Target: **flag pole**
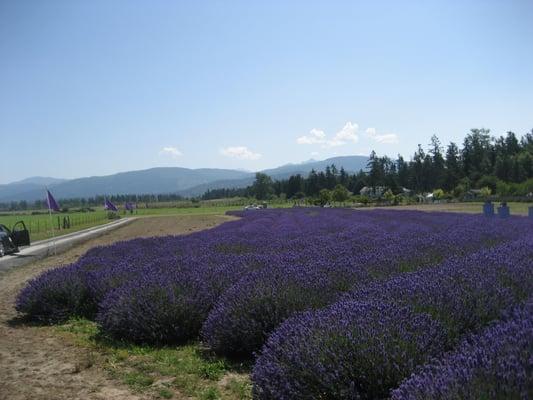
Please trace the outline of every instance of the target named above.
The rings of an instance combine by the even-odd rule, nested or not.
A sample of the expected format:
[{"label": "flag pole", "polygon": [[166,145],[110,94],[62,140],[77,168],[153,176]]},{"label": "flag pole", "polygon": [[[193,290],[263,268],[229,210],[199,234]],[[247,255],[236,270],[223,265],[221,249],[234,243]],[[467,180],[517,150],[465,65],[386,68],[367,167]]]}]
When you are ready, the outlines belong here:
[{"label": "flag pole", "polygon": [[48,188],[46,187],[45,186],[46,192],[47,203],[49,211],[49,216],[52,232],[52,238],[53,250],[53,254],[56,255],[56,248],[55,231],[52,217],[52,213],[49,196]]}]

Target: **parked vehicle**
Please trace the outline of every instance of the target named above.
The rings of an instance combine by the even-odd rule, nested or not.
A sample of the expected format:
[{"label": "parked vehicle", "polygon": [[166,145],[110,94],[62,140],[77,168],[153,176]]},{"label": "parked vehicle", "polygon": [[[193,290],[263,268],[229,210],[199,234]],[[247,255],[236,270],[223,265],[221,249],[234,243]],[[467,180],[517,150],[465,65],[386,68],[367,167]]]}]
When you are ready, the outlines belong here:
[{"label": "parked vehicle", "polygon": [[244,210],[256,210],[265,209],[267,208],[267,204],[265,203],[261,204],[258,204],[260,205],[254,204],[248,205],[244,207]]},{"label": "parked vehicle", "polygon": [[6,225],[0,224],[0,258],[6,254],[10,254],[19,252],[19,246],[30,246],[30,237],[29,232],[25,225],[23,221],[18,221],[10,230]]}]

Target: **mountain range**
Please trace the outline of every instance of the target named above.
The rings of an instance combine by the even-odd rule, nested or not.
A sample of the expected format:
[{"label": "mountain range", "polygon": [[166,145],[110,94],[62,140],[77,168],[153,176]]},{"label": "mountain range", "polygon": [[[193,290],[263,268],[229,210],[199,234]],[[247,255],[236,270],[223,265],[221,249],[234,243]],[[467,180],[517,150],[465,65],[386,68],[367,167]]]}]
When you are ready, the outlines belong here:
[{"label": "mountain range", "polygon": [[[176,167],[160,167],[143,170],[123,172],[105,176],[98,176],[79,178],[70,180],[46,177],[33,177],[7,184],[0,185],[0,202],[18,201],[22,200],[33,201],[44,198],[44,187],[48,187],[58,199],[66,198],[91,197],[96,195],[131,194],[150,194],[177,193],[184,196],[199,196],[209,189],[246,187],[254,181],[255,172],[226,169],[209,169],[205,168],[195,169]],[[319,161],[312,160],[297,164],[287,164],[276,168],[259,171],[271,176],[274,180],[287,178],[292,175],[298,174],[307,175],[311,170],[322,171],[329,165],[334,164],[339,170],[342,166],[347,172],[356,172],[367,167],[368,157],[362,156],[342,156]]]}]

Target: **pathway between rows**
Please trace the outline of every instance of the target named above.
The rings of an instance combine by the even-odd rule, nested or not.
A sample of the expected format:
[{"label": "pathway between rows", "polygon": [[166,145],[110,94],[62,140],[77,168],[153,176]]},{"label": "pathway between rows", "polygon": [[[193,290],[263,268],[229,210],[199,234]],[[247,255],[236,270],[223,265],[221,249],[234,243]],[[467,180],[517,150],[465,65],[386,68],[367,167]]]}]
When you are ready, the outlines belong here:
[{"label": "pathway between rows", "polygon": [[60,236],[54,239],[48,239],[35,242],[30,246],[21,248],[19,253],[6,255],[0,259],[0,271],[4,271],[16,267],[31,263],[55,253],[60,253],[73,246],[82,242],[101,235],[106,232],[113,230],[132,222],[135,218],[128,217],[102,225]]}]

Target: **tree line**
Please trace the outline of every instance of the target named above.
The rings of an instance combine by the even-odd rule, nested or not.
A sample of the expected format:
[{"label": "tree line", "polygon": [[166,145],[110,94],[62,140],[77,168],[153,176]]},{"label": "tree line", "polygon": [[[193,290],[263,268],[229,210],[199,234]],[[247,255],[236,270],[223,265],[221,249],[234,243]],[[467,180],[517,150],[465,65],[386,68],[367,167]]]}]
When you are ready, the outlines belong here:
[{"label": "tree line", "polygon": [[504,136],[492,137],[488,129],[473,129],[466,135],[461,148],[453,141],[444,149],[436,135],[432,136],[426,152],[420,144],[409,162],[400,156],[395,160],[385,157],[378,157],[373,151],[370,156],[366,183],[373,188],[379,185],[388,187],[395,192],[404,187],[412,190],[416,193],[425,193],[440,189],[457,197],[472,189],[488,188],[492,193],[504,196],[525,196],[533,190],[533,130],[519,138],[514,132],[509,132]]},{"label": "tree line", "polygon": [[357,195],[366,185],[373,193],[391,191],[394,195],[408,191],[412,194],[430,193],[436,190],[459,199],[472,189],[484,189],[483,193],[490,193],[502,196],[526,196],[533,192],[533,130],[519,138],[514,132],[507,132],[506,136],[492,137],[488,129],[472,129],[466,136],[461,147],[453,141],[444,147],[436,135],[432,136],[426,149],[420,144],[409,161],[400,155],[395,159],[385,156],[379,156],[373,151],[370,155],[366,170],[349,174],[341,166],[340,170],[334,165],[327,166],[324,171],[312,171],[305,177],[299,174],[291,176],[287,179],[273,180],[265,174],[257,173],[255,183],[245,188],[223,189],[208,190],[201,198],[205,199],[242,196],[254,197],[261,200],[274,196],[296,199],[306,197],[319,197],[322,190],[334,191],[337,186],[341,185],[352,193]]}]

